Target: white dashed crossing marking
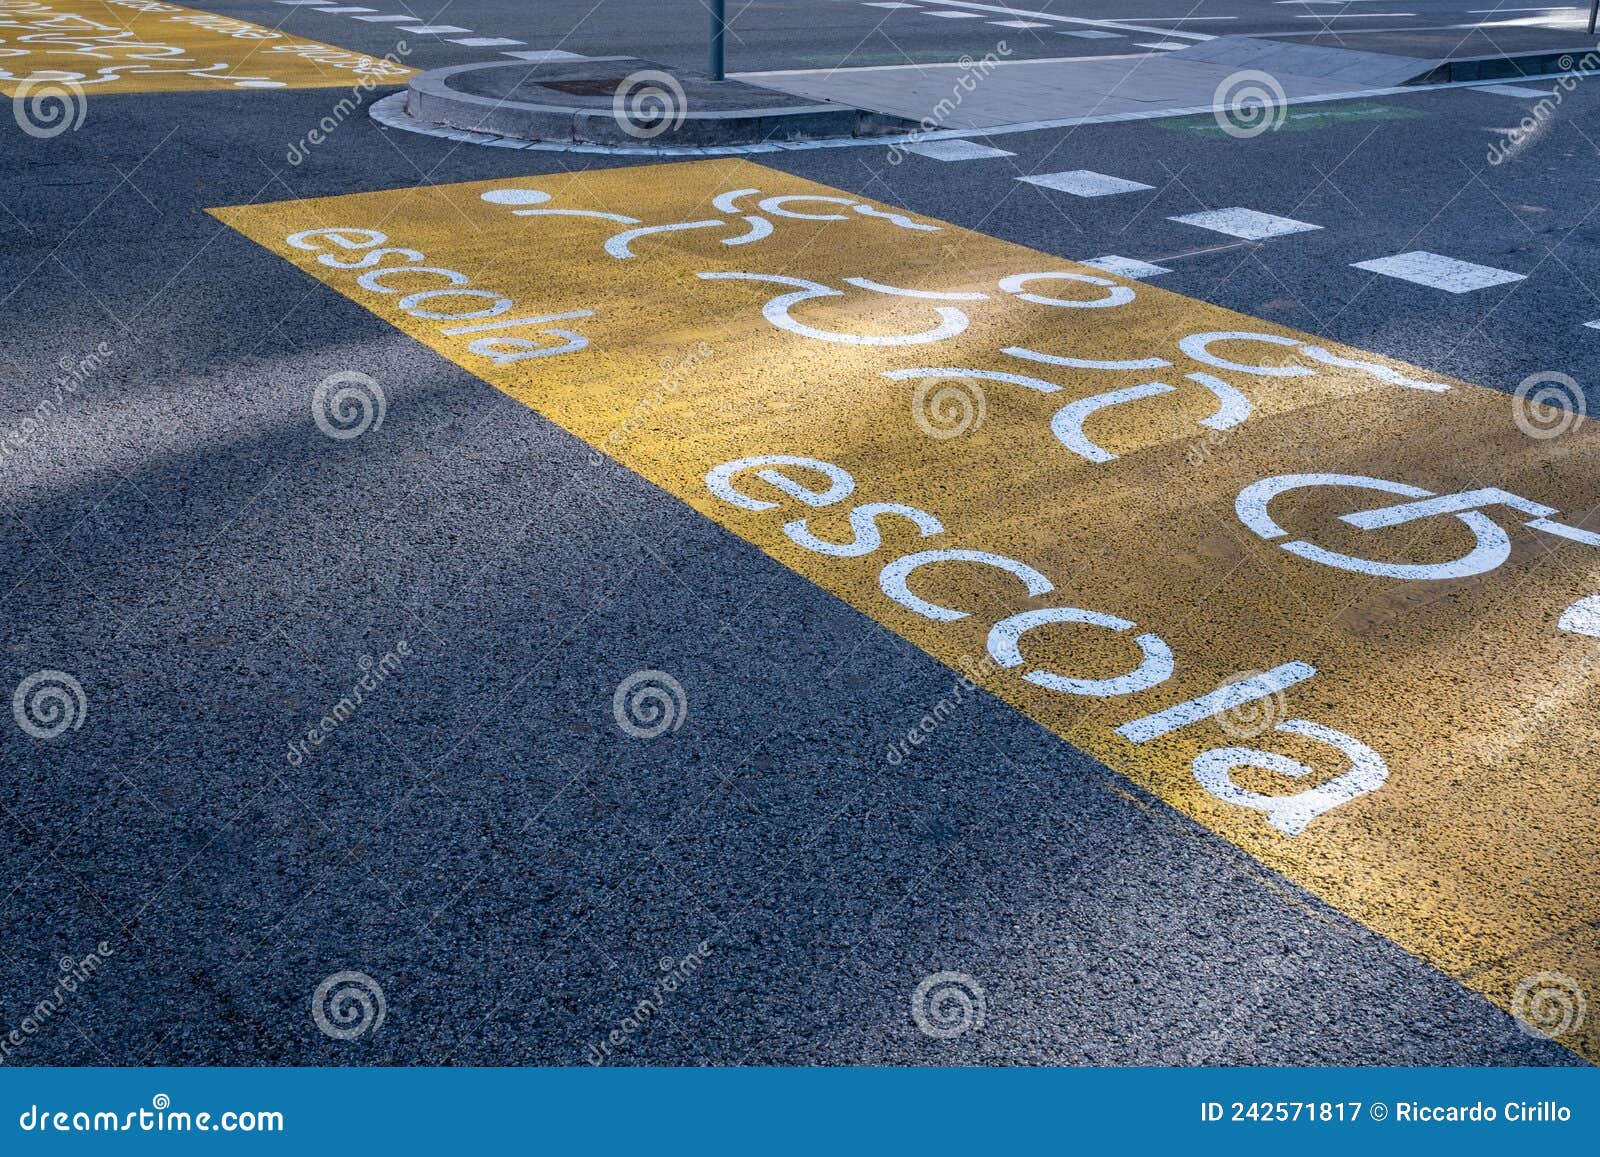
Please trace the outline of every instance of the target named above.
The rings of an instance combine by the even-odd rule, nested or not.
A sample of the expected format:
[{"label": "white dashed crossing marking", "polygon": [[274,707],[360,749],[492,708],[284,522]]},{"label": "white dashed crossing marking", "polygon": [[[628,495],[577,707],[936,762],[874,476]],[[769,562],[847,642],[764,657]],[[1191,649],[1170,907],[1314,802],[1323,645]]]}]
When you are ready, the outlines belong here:
[{"label": "white dashed crossing marking", "polygon": [[1096,197],[1149,190],[1154,186],[1086,170],[1074,170],[1047,174],[1038,174],[1017,178],[1018,180],[1081,197]]},{"label": "white dashed crossing marking", "polygon": [[521,45],[527,42],[509,38],[491,37],[465,37],[467,38],[452,39],[451,42],[469,47],[503,47]]},{"label": "white dashed crossing marking", "polygon": [[950,11],[927,11],[923,14],[930,16],[951,19],[982,19],[982,15],[978,13],[974,13]]},{"label": "white dashed crossing marking", "polygon": [[337,7],[321,7],[316,10],[331,14],[373,13],[377,10],[374,9],[356,6],[339,6]]},{"label": "white dashed crossing marking", "polygon": [[1172,221],[1192,225],[1215,232],[1247,240],[1260,240],[1297,233],[1320,230],[1321,226],[1241,207],[1229,207],[1167,218]]},{"label": "white dashed crossing marking", "polygon": [[531,62],[545,62],[567,60],[585,59],[584,55],[563,50],[527,50],[523,51],[510,51],[501,54],[510,57]]},{"label": "white dashed crossing marking", "polygon": [[1519,98],[1543,98],[1553,95],[1553,90],[1537,89],[1529,87],[1505,84],[1506,85],[1488,85],[1475,88],[1474,91]]},{"label": "white dashed crossing marking", "polygon": [[379,23],[389,23],[400,22],[415,23],[416,17],[407,15],[381,15],[359,15],[354,17],[357,21]]},{"label": "white dashed crossing marking", "polygon": [[1494,286],[1523,280],[1525,275],[1476,264],[1425,251],[1411,251],[1405,253],[1353,263],[1353,267],[1455,294],[1459,294]]},{"label": "white dashed crossing marking", "polygon": [[1065,30],[1057,32],[1060,35],[1088,39],[1121,38],[1123,34],[1096,30]]},{"label": "white dashed crossing marking", "polygon": [[1112,254],[1083,261],[1080,263],[1111,274],[1137,280],[1171,272],[1171,268],[1135,259]]},{"label": "white dashed crossing marking", "polygon": [[1001,21],[988,21],[991,25],[1008,28],[1019,29],[1045,28],[1050,26],[1046,23],[1022,20],[1011,20]]},{"label": "white dashed crossing marking", "polygon": [[1592,637],[1600,638],[1600,596],[1589,596],[1573,603],[1563,612],[1558,622],[1558,629],[1564,632],[1580,634]]},{"label": "white dashed crossing marking", "polygon": [[458,26],[440,25],[424,25],[422,26],[401,29],[407,33],[441,35],[461,33],[471,33],[470,29]]},{"label": "white dashed crossing marking", "polygon": [[906,146],[905,151],[939,161],[949,162],[996,158],[1016,155],[1011,152],[964,139],[930,141]]}]

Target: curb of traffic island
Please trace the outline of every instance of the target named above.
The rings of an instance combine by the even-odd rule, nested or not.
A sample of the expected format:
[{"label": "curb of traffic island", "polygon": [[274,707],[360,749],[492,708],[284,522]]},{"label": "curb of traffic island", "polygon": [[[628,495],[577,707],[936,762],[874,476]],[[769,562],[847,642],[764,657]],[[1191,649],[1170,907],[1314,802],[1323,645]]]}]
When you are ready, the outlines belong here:
[{"label": "curb of traffic island", "polygon": [[[1581,75],[1591,74],[1597,61],[1596,51],[1592,45],[1564,50],[1496,54],[1484,56],[1443,60],[1404,83],[1414,85],[1521,79],[1576,72]],[[1587,62],[1588,68],[1577,67]]]},{"label": "curb of traffic island", "polygon": [[755,145],[777,142],[887,137],[917,131],[917,122],[831,102],[817,103],[735,80],[716,82],[631,57],[599,57],[539,64],[492,62],[451,66],[420,73],[410,79],[404,102],[405,115],[419,125],[552,145],[569,144],[640,150]]}]

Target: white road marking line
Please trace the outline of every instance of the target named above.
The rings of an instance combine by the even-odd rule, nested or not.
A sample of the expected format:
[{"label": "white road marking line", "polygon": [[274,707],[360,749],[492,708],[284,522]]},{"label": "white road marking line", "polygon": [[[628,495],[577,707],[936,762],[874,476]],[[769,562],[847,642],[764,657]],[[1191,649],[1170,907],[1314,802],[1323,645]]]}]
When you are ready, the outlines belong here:
[{"label": "white road marking line", "polygon": [[510,51],[500,54],[505,56],[531,62],[546,62],[564,60],[587,59],[583,55],[563,50],[528,50],[524,51]]},{"label": "white road marking line", "polygon": [[1417,13],[1408,12],[1388,13],[1360,12],[1358,13],[1331,13],[1297,14],[1294,18],[1303,19],[1312,19],[1322,21],[1336,19],[1406,18],[1418,17]]},{"label": "white road marking line", "polygon": [[949,11],[930,11],[924,10],[924,14],[933,17],[955,19],[980,19],[982,14],[965,12]]},{"label": "white road marking line", "polygon": [[1058,32],[1059,35],[1088,39],[1117,38],[1123,38],[1123,33],[1094,30],[1063,30]]},{"label": "white road marking line", "polygon": [[995,26],[1018,29],[1045,28],[1051,26],[1047,23],[1043,22],[1020,20],[992,20],[987,22]]},{"label": "white road marking line", "polygon": [[940,161],[950,162],[996,158],[1016,155],[1009,151],[962,139],[930,141],[904,147],[904,151]]},{"label": "white road marking line", "polygon": [[321,7],[316,10],[331,14],[372,13],[377,10],[371,8],[354,6],[339,6],[335,7]]},{"label": "white road marking line", "polygon": [[1038,174],[1016,178],[1021,181],[1081,197],[1098,197],[1152,189],[1153,186],[1087,170],[1074,170],[1045,174]]},{"label": "white road marking line", "polygon": [[419,27],[404,28],[400,31],[416,34],[427,34],[440,35],[462,33],[471,33],[470,29],[462,27],[446,25],[424,25]]},{"label": "white road marking line", "polygon": [[1508,84],[1495,84],[1480,87],[1475,91],[1520,98],[1541,98],[1553,95],[1553,90],[1536,89],[1527,87]]},{"label": "white road marking line", "polygon": [[1180,32],[1114,19],[1096,19],[1062,16],[1054,13],[994,4],[969,2],[965,0],[940,0],[950,7],[993,13],[1011,17],[1033,18],[1052,22],[1110,29],[1122,32],[1169,35],[1197,41],[1206,41],[1217,38],[1206,34]]},{"label": "white road marking line", "polygon": [[1425,251],[1412,251],[1352,264],[1356,268],[1455,294],[1459,294],[1525,279],[1525,275],[1476,264]]},{"label": "white road marking line", "polygon": [[1573,603],[1563,612],[1558,621],[1558,629],[1564,632],[1576,633],[1592,637],[1600,638],[1600,596],[1588,596]]},{"label": "white road marking line", "polygon": [[1172,272],[1170,268],[1140,260],[1112,254],[1081,261],[1080,263],[1114,275],[1137,280]]},{"label": "white road marking line", "polygon": [[1191,225],[1247,240],[1262,240],[1274,237],[1323,229],[1321,226],[1241,207],[1229,207],[1167,218],[1172,221]]},{"label": "white road marking line", "polygon": [[876,7],[886,9],[915,9],[920,5],[898,2],[884,2],[884,0],[867,0],[865,6]]},{"label": "white road marking line", "polygon": [[1181,42],[1163,41],[1161,42],[1134,42],[1135,46],[1153,49],[1166,50],[1175,50],[1187,47],[1187,45]]},{"label": "white road marking line", "polygon": [[[371,15],[369,16],[355,16],[354,19],[364,22],[382,23],[389,22],[415,22],[416,17],[405,15]],[[280,0],[281,3],[287,0]]]},{"label": "white road marking line", "polygon": [[276,2],[282,4],[290,6],[321,6],[330,4],[333,0],[276,0]]},{"label": "white road marking line", "polygon": [[468,37],[466,38],[452,39],[450,42],[470,47],[501,47],[522,45],[527,42],[514,39],[498,37]]},{"label": "white road marking line", "polygon": [[[941,69],[958,69],[969,71],[973,66],[970,60],[927,63],[777,70],[745,71],[729,74],[736,79],[755,78],[771,76],[796,76],[835,75],[892,71],[913,71],[922,72]],[[1148,59],[1151,54],[1147,52],[1135,53],[1083,55],[999,61],[993,66],[999,68],[1073,62],[1096,62],[1132,59]],[[968,130],[935,130],[950,135],[987,135],[983,129]]]}]

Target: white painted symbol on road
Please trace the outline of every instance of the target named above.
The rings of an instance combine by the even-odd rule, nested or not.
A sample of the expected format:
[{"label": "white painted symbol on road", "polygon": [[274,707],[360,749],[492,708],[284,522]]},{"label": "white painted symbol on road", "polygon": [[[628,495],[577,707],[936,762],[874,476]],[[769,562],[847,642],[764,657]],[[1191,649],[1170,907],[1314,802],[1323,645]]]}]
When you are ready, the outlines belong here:
[{"label": "white painted symbol on road", "polygon": [[1234,507],[1242,523],[1261,537],[1272,541],[1290,533],[1269,516],[1267,506],[1274,497],[1293,490],[1327,486],[1351,487],[1400,495],[1420,500],[1340,516],[1341,522],[1366,530],[1397,526],[1435,515],[1451,515],[1471,529],[1476,543],[1470,553],[1449,562],[1420,564],[1379,562],[1333,551],[1301,539],[1282,544],[1285,550],[1309,560],[1356,573],[1411,580],[1439,580],[1463,578],[1492,571],[1510,558],[1510,536],[1478,508],[1499,505],[1536,516],[1522,525],[1589,546],[1600,546],[1600,535],[1550,520],[1558,510],[1493,487],[1442,495],[1412,485],[1359,475],[1311,473],[1276,476],[1252,484],[1239,493]]}]

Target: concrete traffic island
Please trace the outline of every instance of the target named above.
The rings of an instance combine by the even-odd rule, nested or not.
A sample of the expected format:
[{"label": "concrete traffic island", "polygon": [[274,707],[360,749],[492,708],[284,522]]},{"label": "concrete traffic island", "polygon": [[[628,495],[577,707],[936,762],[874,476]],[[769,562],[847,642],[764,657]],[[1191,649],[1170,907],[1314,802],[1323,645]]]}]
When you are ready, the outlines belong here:
[{"label": "concrete traffic island", "polygon": [[404,103],[405,116],[421,127],[490,134],[525,141],[649,149],[763,144],[786,141],[842,139],[903,134],[918,127],[912,121],[831,101],[804,98],[733,80],[716,81],[632,57],[603,57],[535,63],[497,62],[451,66],[418,74],[411,79]]}]

